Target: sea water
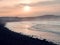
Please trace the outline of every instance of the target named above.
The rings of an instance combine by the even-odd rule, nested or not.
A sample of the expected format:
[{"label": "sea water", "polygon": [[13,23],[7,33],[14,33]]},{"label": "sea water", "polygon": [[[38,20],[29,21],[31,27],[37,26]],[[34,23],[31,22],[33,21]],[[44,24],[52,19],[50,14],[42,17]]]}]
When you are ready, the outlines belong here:
[{"label": "sea water", "polygon": [[60,22],[58,21],[21,21],[19,22],[10,22],[6,23],[6,27],[10,29],[10,30],[15,32],[24,34],[25,35],[33,36],[34,38],[45,39],[49,41],[51,41],[60,45]]}]

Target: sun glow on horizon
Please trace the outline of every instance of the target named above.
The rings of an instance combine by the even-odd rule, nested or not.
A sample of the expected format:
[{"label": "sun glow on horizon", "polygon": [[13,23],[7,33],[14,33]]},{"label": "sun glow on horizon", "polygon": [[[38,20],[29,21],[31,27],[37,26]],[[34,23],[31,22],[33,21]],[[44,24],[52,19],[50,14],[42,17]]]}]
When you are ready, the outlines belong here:
[{"label": "sun glow on horizon", "polygon": [[31,11],[31,7],[29,6],[24,6],[23,9],[26,13],[27,12]]}]

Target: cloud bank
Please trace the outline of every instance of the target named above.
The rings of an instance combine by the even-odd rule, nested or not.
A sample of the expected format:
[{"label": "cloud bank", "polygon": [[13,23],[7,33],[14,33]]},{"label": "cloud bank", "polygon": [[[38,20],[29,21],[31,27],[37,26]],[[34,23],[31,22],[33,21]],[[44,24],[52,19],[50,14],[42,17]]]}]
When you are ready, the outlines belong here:
[{"label": "cloud bank", "polygon": [[[60,15],[60,0],[4,0],[0,0],[0,16],[22,16],[20,17],[27,16],[36,16],[49,14],[58,15]],[[27,12],[28,13],[23,12],[22,8],[27,5],[30,6],[32,8],[30,12],[29,13]],[[31,3],[26,3],[29,2],[30,2],[31,1]]]}]

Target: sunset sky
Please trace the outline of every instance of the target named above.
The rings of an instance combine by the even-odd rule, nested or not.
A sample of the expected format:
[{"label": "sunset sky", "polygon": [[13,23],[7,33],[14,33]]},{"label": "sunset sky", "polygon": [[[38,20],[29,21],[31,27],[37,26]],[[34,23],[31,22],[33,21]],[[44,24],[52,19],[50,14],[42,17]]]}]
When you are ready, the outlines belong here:
[{"label": "sunset sky", "polygon": [[49,14],[56,15],[60,15],[60,0],[0,0],[0,17],[3,16],[13,16],[22,17],[35,16],[40,16],[48,14],[51,15]]}]

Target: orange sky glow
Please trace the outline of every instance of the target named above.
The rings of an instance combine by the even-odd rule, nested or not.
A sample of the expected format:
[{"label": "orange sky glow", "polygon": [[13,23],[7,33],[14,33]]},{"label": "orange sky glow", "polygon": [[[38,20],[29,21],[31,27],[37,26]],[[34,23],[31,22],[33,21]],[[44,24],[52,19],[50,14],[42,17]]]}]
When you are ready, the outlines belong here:
[{"label": "orange sky glow", "polygon": [[[41,16],[41,15],[45,15],[45,14],[54,14],[54,15],[60,15],[60,3],[59,3],[59,0],[57,1],[56,0],[42,0],[42,1],[41,0],[26,0],[24,1],[24,0],[21,0],[19,1],[19,0],[15,0],[15,1],[14,0],[12,1],[12,0],[9,0],[8,3],[7,0],[0,1],[0,4],[3,4],[0,6],[0,18],[1,16],[13,16],[14,17],[14,16],[17,16],[17,17],[26,17],[27,16],[28,17],[28,16]],[[6,2],[7,2],[7,3]]]}]

